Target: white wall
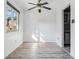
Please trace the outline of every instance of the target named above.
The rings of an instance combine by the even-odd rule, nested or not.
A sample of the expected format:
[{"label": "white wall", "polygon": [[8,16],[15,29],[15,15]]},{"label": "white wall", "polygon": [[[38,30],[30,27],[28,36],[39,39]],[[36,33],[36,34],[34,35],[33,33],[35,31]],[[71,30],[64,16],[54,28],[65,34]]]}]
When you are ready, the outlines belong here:
[{"label": "white wall", "polygon": [[[5,35],[4,38],[5,36],[4,42],[5,40],[5,48],[4,46],[5,49],[4,50],[5,54],[4,52],[5,56],[4,54],[5,58],[7,56],[17,48],[23,41],[23,27],[22,29],[23,25],[22,26],[23,18],[23,10],[18,6],[14,0],[10,0],[10,4],[11,2],[18,10],[19,8],[20,14],[20,18],[19,23],[20,21],[19,26],[19,31],[12,32],[6,33],[5,31]],[[5,1],[5,21],[6,19],[6,0]]]},{"label": "white wall", "polygon": [[[55,15],[55,11],[53,8],[51,11],[44,9],[43,8],[41,13],[38,13],[38,9],[33,9],[35,10],[27,11],[28,12],[24,11],[26,12],[24,18],[24,29],[23,27],[24,31],[23,33],[24,35],[24,42],[37,42],[39,38],[39,37],[43,39],[40,40],[43,40],[45,42],[55,42],[56,40],[54,39],[56,39],[55,35],[56,37],[55,31],[56,33],[55,28],[56,28]],[[33,33],[37,38],[37,41],[32,37]]]},{"label": "white wall", "polygon": [[58,9],[56,12],[56,41],[58,45],[62,47],[63,45],[63,33],[64,35],[63,30],[64,30],[63,27],[63,16],[62,9]]}]

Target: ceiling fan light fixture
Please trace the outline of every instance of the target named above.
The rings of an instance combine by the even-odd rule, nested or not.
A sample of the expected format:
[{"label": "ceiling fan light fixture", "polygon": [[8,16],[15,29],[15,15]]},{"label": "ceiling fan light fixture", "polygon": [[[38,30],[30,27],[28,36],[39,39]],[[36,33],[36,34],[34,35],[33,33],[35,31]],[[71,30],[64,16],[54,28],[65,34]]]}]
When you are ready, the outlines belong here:
[{"label": "ceiling fan light fixture", "polygon": [[38,12],[41,13],[41,9],[38,9]]}]

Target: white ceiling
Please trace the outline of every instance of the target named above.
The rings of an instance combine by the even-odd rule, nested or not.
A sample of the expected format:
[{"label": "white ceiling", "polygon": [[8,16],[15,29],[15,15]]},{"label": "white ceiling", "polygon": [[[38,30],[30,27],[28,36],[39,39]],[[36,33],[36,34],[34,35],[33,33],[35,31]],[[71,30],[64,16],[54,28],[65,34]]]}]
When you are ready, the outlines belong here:
[{"label": "white ceiling", "polygon": [[[62,8],[68,5],[70,5],[68,4],[72,1],[70,0],[43,0],[40,2],[48,2],[50,4],[46,5],[54,9]],[[27,10],[27,9],[32,7],[33,5],[28,4],[28,2],[37,3],[38,0],[15,0],[17,4],[19,4],[21,8],[25,9],[23,10]]]}]

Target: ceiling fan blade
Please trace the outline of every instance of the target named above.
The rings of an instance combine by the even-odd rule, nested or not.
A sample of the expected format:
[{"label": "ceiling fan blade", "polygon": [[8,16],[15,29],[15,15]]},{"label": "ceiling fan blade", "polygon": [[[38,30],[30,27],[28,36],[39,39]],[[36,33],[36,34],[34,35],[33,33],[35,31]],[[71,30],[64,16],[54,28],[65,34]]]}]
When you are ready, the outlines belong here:
[{"label": "ceiling fan blade", "polygon": [[34,7],[27,9],[30,10],[31,10],[37,7],[38,6],[34,6]]},{"label": "ceiling fan blade", "polygon": [[45,5],[49,3],[47,2],[43,2],[45,3],[40,3],[41,5]]},{"label": "ceiling fan blade", "polygon": [[29,2],[28,4],[36,5],[37,4],[31,3]]},{"label": "ceiling fan blade", "polygon": [[46,9],[51,10],[51,8],[45,6],[41,6],[41,7]]}]

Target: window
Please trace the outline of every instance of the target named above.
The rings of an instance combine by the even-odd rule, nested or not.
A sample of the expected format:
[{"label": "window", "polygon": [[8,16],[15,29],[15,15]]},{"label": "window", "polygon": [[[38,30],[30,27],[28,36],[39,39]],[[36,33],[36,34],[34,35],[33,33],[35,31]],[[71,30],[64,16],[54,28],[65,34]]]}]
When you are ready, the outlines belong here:
[{"label": "window", "polygon": [[19,26],[19,22],[18,24],[19,18],[19,14],[20,14],[17,9],[8,2],[7,5],[7,13],[6,26],[6,32],[18,31],[16,30],[20,29],[18,28]]}]

